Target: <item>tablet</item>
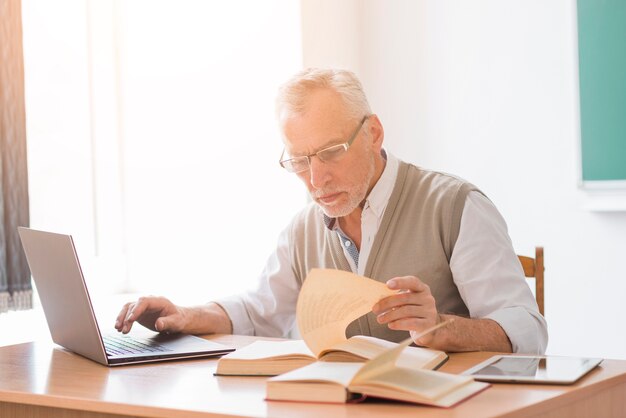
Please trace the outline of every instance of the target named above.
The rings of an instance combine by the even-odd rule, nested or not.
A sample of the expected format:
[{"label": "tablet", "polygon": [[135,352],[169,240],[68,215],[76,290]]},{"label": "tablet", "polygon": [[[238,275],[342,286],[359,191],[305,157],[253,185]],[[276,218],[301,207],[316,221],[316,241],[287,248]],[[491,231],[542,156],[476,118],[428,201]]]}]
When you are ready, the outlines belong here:
[{"label": "tablet", "polygon": [[565,357],[557,356],[515,355],[496,355],[462,373],[473,377],[477,380],[495,382],[553,384],[571,384],[575,382],[598,365],[603,360],[599,358]]}]

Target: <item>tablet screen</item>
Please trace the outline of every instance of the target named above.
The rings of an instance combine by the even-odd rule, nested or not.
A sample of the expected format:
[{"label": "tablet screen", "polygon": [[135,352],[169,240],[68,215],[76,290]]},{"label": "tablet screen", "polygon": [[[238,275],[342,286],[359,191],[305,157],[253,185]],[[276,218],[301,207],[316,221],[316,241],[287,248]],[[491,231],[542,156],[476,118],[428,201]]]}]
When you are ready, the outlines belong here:
[{"label": "tablet screen", "polygon": [[473,374],[501,375],[524,376],[535,376],[538,374],[546,374],[546,358],[522,357],[501,357],[494,362],[474,372]]},{"label": "tablet screen", "polygon": [[510,356],[495,356],[464,373],[475,377],[480,380],[522,382],[553,383],[572,383],[599,364],[601,359],[592,358],[545,356]]}]

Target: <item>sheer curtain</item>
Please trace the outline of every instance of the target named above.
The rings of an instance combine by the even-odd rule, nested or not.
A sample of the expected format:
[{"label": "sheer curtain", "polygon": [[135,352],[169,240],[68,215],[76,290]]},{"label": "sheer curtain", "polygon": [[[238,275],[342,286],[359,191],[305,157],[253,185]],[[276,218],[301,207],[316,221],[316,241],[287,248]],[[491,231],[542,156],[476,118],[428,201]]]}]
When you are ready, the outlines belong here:
[{"label": "sheer curtain", "polygon": [[11,310],[27,309],[32,307],[32,290],[29,270],[22,250],[16,226],[28,226],[29,216],[26,152],[26,139],[24,93],[24,79],[22,43],[21,13],[19,0],[0,1],[0,221],[0,312]]}]

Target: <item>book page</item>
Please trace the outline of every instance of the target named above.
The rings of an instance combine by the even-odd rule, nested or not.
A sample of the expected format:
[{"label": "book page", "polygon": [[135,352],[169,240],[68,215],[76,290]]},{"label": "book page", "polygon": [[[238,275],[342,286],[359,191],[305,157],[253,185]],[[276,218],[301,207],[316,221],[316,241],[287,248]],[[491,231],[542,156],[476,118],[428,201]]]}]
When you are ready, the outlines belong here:
[{"label": "book page", "polygon": [[[324,350],[320,356],[320,360],[325,361],[365,361],[371,359],[385,351],[396,347],[397,343],[384,340],[370,336],[360,335],[356,335],[329,348]],[[445,362],[448,356],[445,352],[421,347],[415,347],[409,346],[402,351],[395,362],[397,366],[415,369],[423,368],[430,369],[434,368]]]},{"label": "book page", "polygon": [[361,366],[359,363],[342,363],[316,362],[311,364],[280,375],[269,379],[269,381],[276,382],[292,382],[296,381],[303,382],[331,382],[342,385],[343,387],[347,388],[350,382]]},{"label": "book page", "polygon": [[356,335],[345,341],[342,341],[327,348],[320,354],[321,359],[325,361],[333,361],[333,355],[337,352],[347,352],[366,360],[370,359],[389,349],[396,347],[396,343],[378,338],[364,335]]},{"label": "book page", "polygon": [[[405,340],[397,344],[395,348],[385,351],[373,358],[362,366],[356,375],[355,375],[353,383],[359,383],[356,381],[366,381],[370,376],[378,375],[397,368],[396,362],[405,348],[409,346],[413,341],[412,337]],[[419,333],[415,338],[418,339],[452,322],[452,320],[447,320],[431,327]]]},{"label": "book page", "polygon": [[224,359],[231,360],[235,359],[240,360],[253,360],[279,358],[290,358],[305,357],[314,358],[313,354],[302,340],[278,341],[271,341],[259,340],[224,356],[220,360]]},{"label": "book page", "polygon": [[[394,392],[414,393],[425,399],[434,400],[449,394],[459,388],[474,381],[470,376],[453,375],[441,372],[426,370],[420,370],[401,368],[397,367],[382,373],[371,376],[365,381],[360,382],[360,386],[353,383],[349,386],[351,390],[356,390],[361,387],[382,388]],[[366,393],[372,394],[371,391]]]},{"label": "book page", "polygon": [[362,366],[354,378],[352,383],[356,384],[367,381],[369,377],[387,372],[396,368],[395,364],[402,351],[412,343],[412,339],[410,338],[399,343],[395,348],[388,350],[373,358]]},{"label": "book page", "polygon": [[300,333],[310,350],[317,356],[326,348],[347,339],[345,333],[347,326],[354,320],[371,311],[372,306],[381,299],[396,294],[384,284],[368,278],[356,275],[350,272],[328,269],[312,269],[304,282],[298,298],[297,307],[297,321]]}]

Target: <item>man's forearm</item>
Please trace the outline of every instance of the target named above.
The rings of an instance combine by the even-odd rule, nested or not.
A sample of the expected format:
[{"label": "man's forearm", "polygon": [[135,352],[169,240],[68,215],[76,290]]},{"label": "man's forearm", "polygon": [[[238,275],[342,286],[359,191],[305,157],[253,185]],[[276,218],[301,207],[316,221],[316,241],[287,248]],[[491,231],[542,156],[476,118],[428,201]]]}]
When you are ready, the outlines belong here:
[{"label": "man's forearm", "polygon": [[230,319],[226,312],[216,303],[210,303],[208,304],[199,306],[184,308],[186,319],[184,329],[185,333],[198,335],[203,334],[232,334],[232,324]]},{"label": "man's forearm", "polygon": [[435,332],[427,345],[432,348],[450,352],[477,351],[512,352],[512,348],[511,343],[507,335],[500,325],[496,321],[489,319],[473,319],[465,318],[453,315],[445,315],[441,314],[441,320],[454,319],[451,323]]}]

